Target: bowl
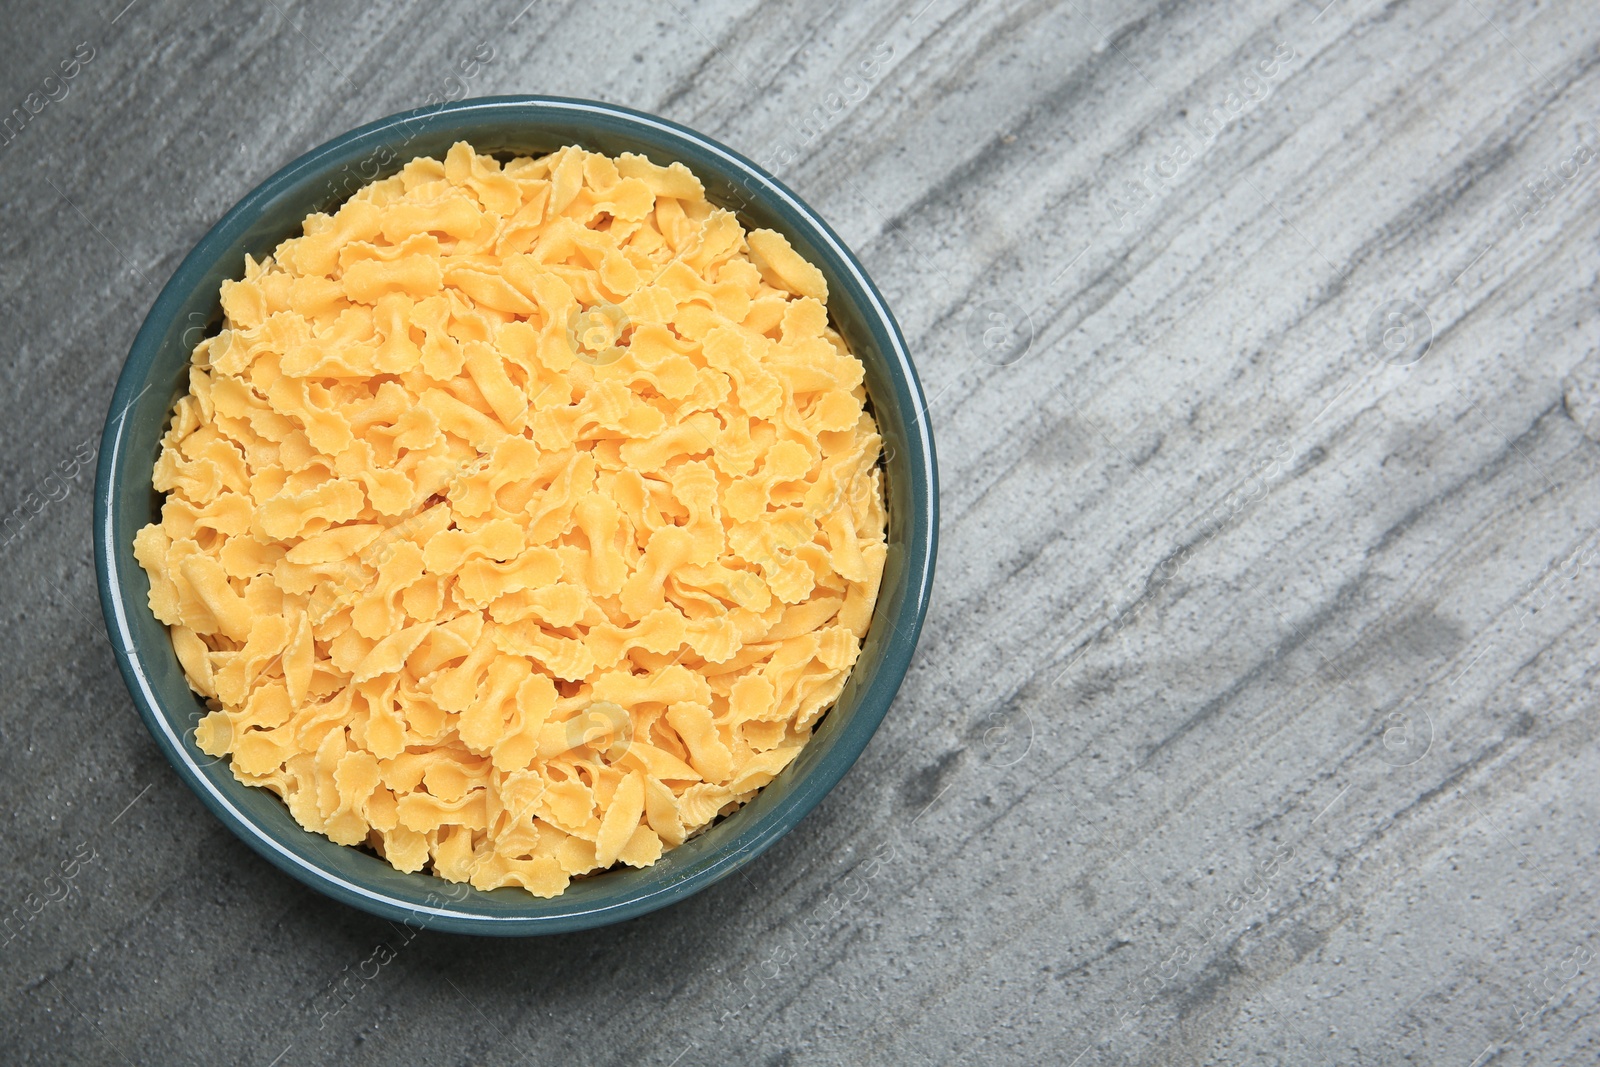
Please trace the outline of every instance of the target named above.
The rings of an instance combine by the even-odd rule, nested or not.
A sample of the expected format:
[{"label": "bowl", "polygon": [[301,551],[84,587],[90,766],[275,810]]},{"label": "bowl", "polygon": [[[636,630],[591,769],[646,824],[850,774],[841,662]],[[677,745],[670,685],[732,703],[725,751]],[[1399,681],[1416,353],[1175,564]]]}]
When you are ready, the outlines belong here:
[{"label": "bowl", "polygon": [[[353,907],[418,928],[506,936],[566,932],[631,918],[683,899],[749,864],[800,821],[846,773],[883,719],[907,669],[926,613],[937,549],[937,487],[934,446],[923,393],[894,317],[859,262],[834,232],[790,190],[742,156],[701,134],[657,117],[596,101],[521,96],[474,99],[401,113],[360,127],[309,152],[274,174],[234,206],[190,252],[161,291],[136,337],[115,389],[103,434],[95,487],[94,546],[99,591],[118,665],[145,724],[179,775],[214,814],[255,851],[299,881]],[[700,177],[712,202],[736,212],[744,226],[777,229],[826,276],[832,322],[865,365],[868,395],[885,444],[888,552],[880,594],[862,653],[841,695],[795,761],[743,808],[643,869],[619,869],[576,880],[556,899],[539,899],[515,887],[481,891],[421,873],[401,873],[373,855],[301,828],[274,794],[236,782],[225,758],[209,758],[195,745],[193,732],[205,706],[188,687],[165,628],[149,612],[147,577],[132,555],[134,533],[160,513],[151,473],[173,402],[186,388],[191,346],[220,325],[219,285],[241,275],[246,252],[260,258],[298,230],[307,213],[332,208],[369,181],[388,176],[419,155],[441,156],[458,139],[495,155],[542,154],[571,143],[613,156],[631,150],[662,164],[680,160]]]}]

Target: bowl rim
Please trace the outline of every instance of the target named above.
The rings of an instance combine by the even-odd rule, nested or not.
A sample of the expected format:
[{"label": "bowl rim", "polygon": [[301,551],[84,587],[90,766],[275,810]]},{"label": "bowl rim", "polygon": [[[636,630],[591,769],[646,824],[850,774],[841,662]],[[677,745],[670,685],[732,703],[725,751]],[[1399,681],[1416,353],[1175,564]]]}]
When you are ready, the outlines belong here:
[{"label": "bowl rim", "polygon": [[[567,932],[621,921],[673,904],[739,870],[800,822],[849,771],[881,723],[908,669],[928,609],[937,551],[938,489],[934,444],[925,395],[892,312],[856,256],[828,224],[795,193],[746,157],[698,132],[658,116],[599,101],[540,95],[508,95],[468,99],[408,110],[366,123],[305,152],[250,190],[210,228],[182,260],[153,303],[130,348],[114,390],[101,437],[94,496],[94,555],[101,603],[117,664],[143,721],[166,758],[205,807],[257,853],[301,883],[343,903],[382,917],[449,932],[512,936]],[[538,124],[537,112],[586,115],[631,127],[668,149],[679,140],[719,160],[755,197],[776,199],[806,231],[806,238],[829,249],[868,301],[862,312],[890,341],[882,354],[895,384],[905,390],[916,411],[905,418],[905,444],[911,479],[905,543],[906,594],[898,617],[878,620],[893,629],[859,703],[829,753],[836,760],[815,764],[776,806],[742,829],[700,866],[676,880],[601,906],[542,914],[488,914],[459,906],[412,903],[350,880],[303,855],[240,809],[205,776],[162,709],[163,701],[148,676],[129,621],[129,611],[148,610],[139,596],[130,597],[116,553],[116,505],[124,490],[115,475],[127,439],[127,413],[144,390],[164,335],[207,271],[274,199],[357,147],[367,150],[407,143],[418,134],[503,116],[509,123]],[[536,905],[557,905],[562,898],[530,898]]]}]

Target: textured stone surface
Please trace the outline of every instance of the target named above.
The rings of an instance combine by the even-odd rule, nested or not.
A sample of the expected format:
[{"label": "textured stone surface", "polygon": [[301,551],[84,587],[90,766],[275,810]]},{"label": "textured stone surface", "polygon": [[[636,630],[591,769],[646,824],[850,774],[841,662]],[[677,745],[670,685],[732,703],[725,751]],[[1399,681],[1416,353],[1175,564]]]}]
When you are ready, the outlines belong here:
[{"label": "textured stone surface", "polygon": [[[763,2],[437,5],[12,1],[0,32],[0,109],[39,107],[0,155],[0,500],[7,513],[0,769],[8,794],[0,904],[23,911],[65,861],[71,885],[0,946],[0,1060],[45,1063],[1064,1063],[1572,1064],[1596,1060],[1600,728],[1594,698],[1600,448],[1587,436],[1596,342],[1596,266],[1600,16],[1584,1],[1438,0],[1163,4],[1117,0],[847,5]],[[465,90],[591,96],[655,111],[710,133],[777,170],[855,246],[898,312],[934,403],[944,508],[938,591],[917,659],[891,715],[856,768],[807,821],[744,874],[660,914],[584,935],[507,943],[400,932],[305,890],[258,859],[209,816],[166,766],[133,713],[106,646],[93,588],[86,469],[121,361],[161,282],[224,209],[285,161],[351,127],[453,90],[456,65],[483,42],[495,50]],[[68,85],[44,82],[83,43],[94,52]],[[339,1012],[334,986],[354,972],[355,999]]]}]

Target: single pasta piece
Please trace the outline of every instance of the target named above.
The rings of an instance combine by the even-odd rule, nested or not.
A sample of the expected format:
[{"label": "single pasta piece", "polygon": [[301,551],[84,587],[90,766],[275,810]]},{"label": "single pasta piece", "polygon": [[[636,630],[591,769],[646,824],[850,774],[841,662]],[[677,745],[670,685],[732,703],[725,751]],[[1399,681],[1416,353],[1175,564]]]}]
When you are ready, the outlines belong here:
[{"label": "single pasta piece", "polygon": [[503,164],[459,142],[442,159],[417,158],[288,239],[221,289],[224,328],[199,343],[153,472],[163,511],[134,541],[155,617],[167,625],[190,685],[210,706],[194,731],[200,750],[229,759],[239,781],[275,791],[301,825],[344,845],[369,847],[398,869],[555,897],[575,878],[620,864],[643,867],[750,799],[794,759],[842,688],[870,623],[887,553],[879,433],[864,405],[863,366],[828,323],[826,279],[776,231],[744,231],[732,213],[713,207],[687,167],[567,149]]}]

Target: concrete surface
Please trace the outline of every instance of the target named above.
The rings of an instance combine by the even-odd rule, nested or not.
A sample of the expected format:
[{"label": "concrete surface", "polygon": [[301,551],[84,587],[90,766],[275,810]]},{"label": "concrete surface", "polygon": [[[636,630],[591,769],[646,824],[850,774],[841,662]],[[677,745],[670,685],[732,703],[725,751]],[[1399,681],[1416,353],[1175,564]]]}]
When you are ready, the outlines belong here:
[{"label": "concrete surface", "polygon": [[[9,0],[0,16],[0,107],[32,116],[0,150],[0,498],[7,520],[0,770],[7,797],[0,902],[13,918],[0,953],[0,1060],[31,1063],[1160,1064],[1576,1064],[1596,1061],[1600,721],[1595,700],[1600,397],[1596,297],[1600,14],[1584,0],[1370,0],[775,3],[759,0],[441,5]],[[105,644],[91,578],[88,466],[116,373],[145,311],[181,256],[229,205],[285,161],[352,126],[439,96],[526,91],[601,98],[660,113],[712,134],[781,172],[859,251],[898,312],[933,400],[945,503],[938,591],[919,654],[893,711],[860,763],[809,819],[750,870],[678,907],[595,933],[519,943],[415,936],[311,894],[248,852],[177,781],[135,717]],[[480,44],[494,51],[464,84],[451,79]]]}]

